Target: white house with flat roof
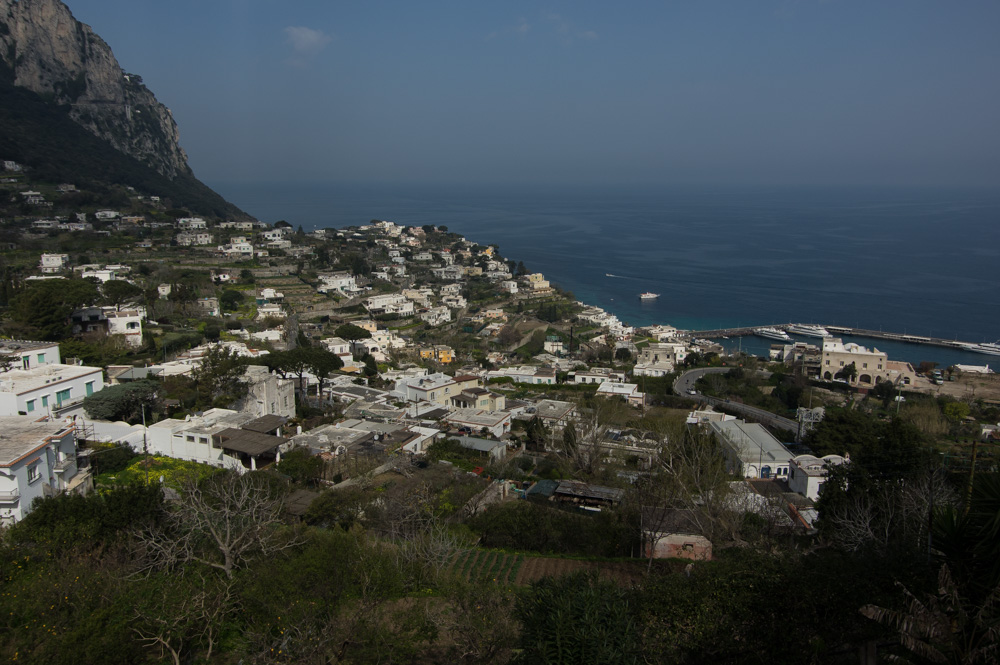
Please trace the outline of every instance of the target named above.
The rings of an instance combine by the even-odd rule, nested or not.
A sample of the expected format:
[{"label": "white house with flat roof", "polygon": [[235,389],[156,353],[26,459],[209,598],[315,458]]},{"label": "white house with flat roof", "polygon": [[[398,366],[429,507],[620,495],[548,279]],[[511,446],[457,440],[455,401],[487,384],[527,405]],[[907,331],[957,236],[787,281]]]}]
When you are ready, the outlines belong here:
[{"label": "white house with flat roof", "polygon": [[[0,357],[4,358],[9,365],[9,369],[33,369],[43,365],[52,364],[61,364],[61,359],[58,343],[23,340],[0,340]],[[3,367],[0,367],[0,372],[4,371]]]},{"label": "white house with flat roof", "polygon": [[600,396],[609,397],[619,397],[623,399],[632,406],[641,406],[644,404],[645,394],[639,391],[639,384],[604,382],[599,385],[595,394]]},{"label": "white house with flat roof", "polygon": [[706,423],[711,431],[716,435],[722,447],[726,462],[727,470],[747,478],[771,478],[788,479],[790,463],[793,457],[792,453],[759,423],[748,423],[742,420],[713,421]]},{"label": "white house with flat roof", "polygon": [[150,453],[199,462],[243,472],[256,469],[260,457],[265,456],[272,460],[276,456],[280,462],[279,446],[286,440],[251,428],[255,422],[263,422],[277,417],[271,415],[258,418],[252,413],[238,412],[227,409],[213,408],[197,416],[184,419],[166,419],[148,427],[146,444]]},{"label": "white house with flat roof", "polygon": [[470,408],[456,410],[445,417],[444,421],[457,428],[466,428],[472,433],[479,433],[484,432],[499,438],[510,431],[511,423],[511,413],[503,411],[492,411]]},{"label": "white house with flat roof", "polygon": [[33,500],[67,491],[78,491],[84,494],[89,488],[89,472],[78,472],[75,431],[73,425],[62,421],[40,421],[32,417],[0,417],[0,528],[21,520],[30,511]]},{"label": "white house with flat roof", "polygon": [[412,402],[425,401],[447,406],[452,396],[460,394],[463,390],[478,387],[478,378],[471,375],[452,377],[439,372],[426,376],[404,377],[397,380],[393,392],[407,401]]},{"label": "white house with flat roof", "polygon": [[797,455],[791,460],[788,481],[790,489],[814,501],[818,500],[828,475],[830,467],[837,466],[849,461],[848,458],[835,454],[827,455],[821,458],[809,454]]},{"label": "white house with flat roof", "polygon": [[53,363],[49,363],[30,369],[12,369],[0,375],[0,416],[30,415],[34,414],[38,417],[58,408],[63,408],[79,401],[104,387],[103,372],[101,368]]},{"label": "white house with flat roof", "polygon": [[68,254],[54,254],[42,253],[40,260],[40,269],[43,274],[51,274],[60,272],[66,268],[69,260]]}]

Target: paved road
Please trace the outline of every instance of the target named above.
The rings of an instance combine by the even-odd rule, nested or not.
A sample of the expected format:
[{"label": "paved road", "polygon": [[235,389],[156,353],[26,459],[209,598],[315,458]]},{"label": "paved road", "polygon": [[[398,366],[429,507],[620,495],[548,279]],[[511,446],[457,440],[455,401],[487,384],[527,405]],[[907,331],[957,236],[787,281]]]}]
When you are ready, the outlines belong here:
[{"label": "paved road", "polygon": [[697,380],[706,374],[727,372],[733,368],[725,367],[714,367],[712,368],[702,368],[691,370],[680,375],[674,384],[674,393],[681,395],[685,395],[714,406],[722,407],[740,414],[745,418],[779,429],[786,430],[796,435],[796,441],[800,438],[798,422],[759,408],[725,399],[721,399],[694,392],[694,385]]}]

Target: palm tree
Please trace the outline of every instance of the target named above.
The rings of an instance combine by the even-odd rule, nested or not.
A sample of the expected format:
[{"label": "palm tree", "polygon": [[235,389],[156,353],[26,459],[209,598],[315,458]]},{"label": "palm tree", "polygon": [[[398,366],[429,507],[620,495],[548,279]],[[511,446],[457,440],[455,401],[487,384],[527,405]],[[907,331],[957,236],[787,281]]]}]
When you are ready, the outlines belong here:
[{"label": "palm tree", "polygon": [[959,665],[994,664],[1000,656],[1000,614],[996,611],[1000,604],[1000,586],[995,587],[980,605],[971,605],[960,593],[947,565],[943,565],[939,571],[937,592],[922,601],[903,586],[907,607],[903,610],[894,610],[868,604],[860,609],[861,614],[898,631],[900,644],[917,658],[914,662],[894,655],[891,659],[897,662],[937,663]]}]

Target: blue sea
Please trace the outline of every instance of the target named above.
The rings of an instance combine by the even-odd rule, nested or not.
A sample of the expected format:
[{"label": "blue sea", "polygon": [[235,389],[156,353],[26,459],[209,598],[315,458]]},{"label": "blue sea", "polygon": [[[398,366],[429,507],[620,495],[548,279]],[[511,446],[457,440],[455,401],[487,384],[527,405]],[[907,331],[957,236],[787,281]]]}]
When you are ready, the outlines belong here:
[{"label": "blue sea", "polygon": [[[786,187],[580,187],[213,183],[214,188],[235,204],[265,222],[283,220],[306,229],[362,225],[375,218],[410,225],[440,224],[480,244],[498,244],[504,257],[520,261],[585,302],[602,307],[634,325],[665,323],[689,330],[793,322],[831,324],[978,342],[1000,339],[1000,190]],[[891,359],[1000,365],[996,357],[919,345],[856,339],[860,343],[887,351]],[[743,348],[762,354],[771,342],[744,337]],[[662,295],[655,301],[639,301],[638,294],[648,290]]]}]

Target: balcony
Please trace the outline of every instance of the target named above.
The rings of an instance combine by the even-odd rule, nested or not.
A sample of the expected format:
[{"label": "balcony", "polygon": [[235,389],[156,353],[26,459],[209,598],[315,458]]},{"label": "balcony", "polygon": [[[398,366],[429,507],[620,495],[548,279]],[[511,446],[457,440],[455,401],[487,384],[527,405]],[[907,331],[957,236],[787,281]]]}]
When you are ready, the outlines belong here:
[{"label": "balcony", "polygon": [[72,467],[75,467],[76,461],[76,457],[68,457],[55,463],[53,469],[55,473],[64,473]]},{"label": "balcony", "polygon": [[0,505],[15,505],[19,502],[20,494],[18,489],[0,491]]}]

